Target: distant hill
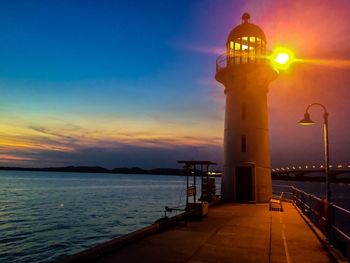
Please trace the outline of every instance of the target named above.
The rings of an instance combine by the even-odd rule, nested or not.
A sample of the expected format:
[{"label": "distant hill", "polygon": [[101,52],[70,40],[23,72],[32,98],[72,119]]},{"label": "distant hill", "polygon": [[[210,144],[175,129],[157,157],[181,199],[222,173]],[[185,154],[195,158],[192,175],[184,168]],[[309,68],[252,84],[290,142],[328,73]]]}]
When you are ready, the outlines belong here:
[{"label": "distant hill", "polygon": [[103,173],[124,174],[141,174],[164,175],[185,175],[185,171],[182,169],[164,168],[160,168],[152,169],[148,170],[137,167],[129,168],[119,168],[109,169],[97,166],[69,166],[65,167],[58,167],[36,168],[12,167],[0,167],[0,170],[5,170],[28,171],[36,171],[59,172],[68,172],[91,173]]}]

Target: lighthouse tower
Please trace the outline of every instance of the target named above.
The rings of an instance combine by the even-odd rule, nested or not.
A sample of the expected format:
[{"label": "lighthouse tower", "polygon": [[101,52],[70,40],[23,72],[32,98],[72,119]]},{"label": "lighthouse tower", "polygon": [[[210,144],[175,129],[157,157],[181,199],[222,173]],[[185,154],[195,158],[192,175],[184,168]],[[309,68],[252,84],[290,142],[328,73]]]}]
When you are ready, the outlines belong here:
[{"label": "lighthouse tower", "polygon": [[246,12],[242,17],[242,23],[233,29],[228,37],[226,45],[227,49],[226,53],[219,57],[216,62],[216,80],[224,85],[226,97],[225,127],[224,136],[224,172],[222,180],[222,200],[229,202],[266,202],[270,198],[272,191],[270,168],[269,138],[268,125],[267,96],[269,83],[277,77],[276,71],[272,69],[266,58],[266,37],[261,28],[249,22],[251,16]]}]

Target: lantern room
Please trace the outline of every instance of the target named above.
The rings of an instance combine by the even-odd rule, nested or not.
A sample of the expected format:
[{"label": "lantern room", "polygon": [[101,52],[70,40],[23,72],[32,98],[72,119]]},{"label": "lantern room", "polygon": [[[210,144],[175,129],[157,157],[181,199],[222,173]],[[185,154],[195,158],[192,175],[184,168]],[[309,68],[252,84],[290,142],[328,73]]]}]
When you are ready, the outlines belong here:
[{"label": "lantern room", "polygon": [[242,24],[233,29],[229,35],[226,45],[227,49],[227,59],[228,65],[237,64],[260,63],[265,62],[266,46],[266,38],[264,33],[261,28],[256,25],[249,22],[251,16],[247,13],[242,14]]}]

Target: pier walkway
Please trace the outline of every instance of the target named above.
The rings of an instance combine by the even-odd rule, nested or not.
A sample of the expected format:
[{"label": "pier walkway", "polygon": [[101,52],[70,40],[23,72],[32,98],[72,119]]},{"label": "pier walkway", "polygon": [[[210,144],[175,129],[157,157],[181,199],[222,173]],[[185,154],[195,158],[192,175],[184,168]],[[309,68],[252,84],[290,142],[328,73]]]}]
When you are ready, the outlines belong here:
[{"label": "pier walkway", "polygon": [[268,204],[223,204],[210,208],[208,217],[200,222],[188,222],[186,226],[178,226],[157,234],[149,236],[135,243],[122,248],[98,260],[99,263],[120,262],[160,262],[165,263],[186,262],[190,263],[209,262],[287,262],[301,262],[316,263],[331,262],[330,258],[317,238],[294,207],[288,203],[284,203],[284,212],[274,211],[269,211]]}]

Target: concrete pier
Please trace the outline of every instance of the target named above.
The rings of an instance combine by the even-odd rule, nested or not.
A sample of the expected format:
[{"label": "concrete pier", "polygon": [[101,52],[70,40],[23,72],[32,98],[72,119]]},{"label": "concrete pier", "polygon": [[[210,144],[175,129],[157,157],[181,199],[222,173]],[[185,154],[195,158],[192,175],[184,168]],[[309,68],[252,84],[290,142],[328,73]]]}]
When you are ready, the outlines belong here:
[{"label": "concrete pier", "polygon": [[320,263],[327,262],[332,262],[323,246],[295,208],[290,203],[284,203],[284,212],[274,211],[269,211],[267,204],[223,204],[210,208],[208,217],[200,222],[189,222],[185,225],[180,225],[163,232],[151,235],[124,247],[120,248],[105,256],[94,261],[99,263],[120,262],[161,262],[165,263],[186,262],[192,263],[205,262],[296,262]]}]

